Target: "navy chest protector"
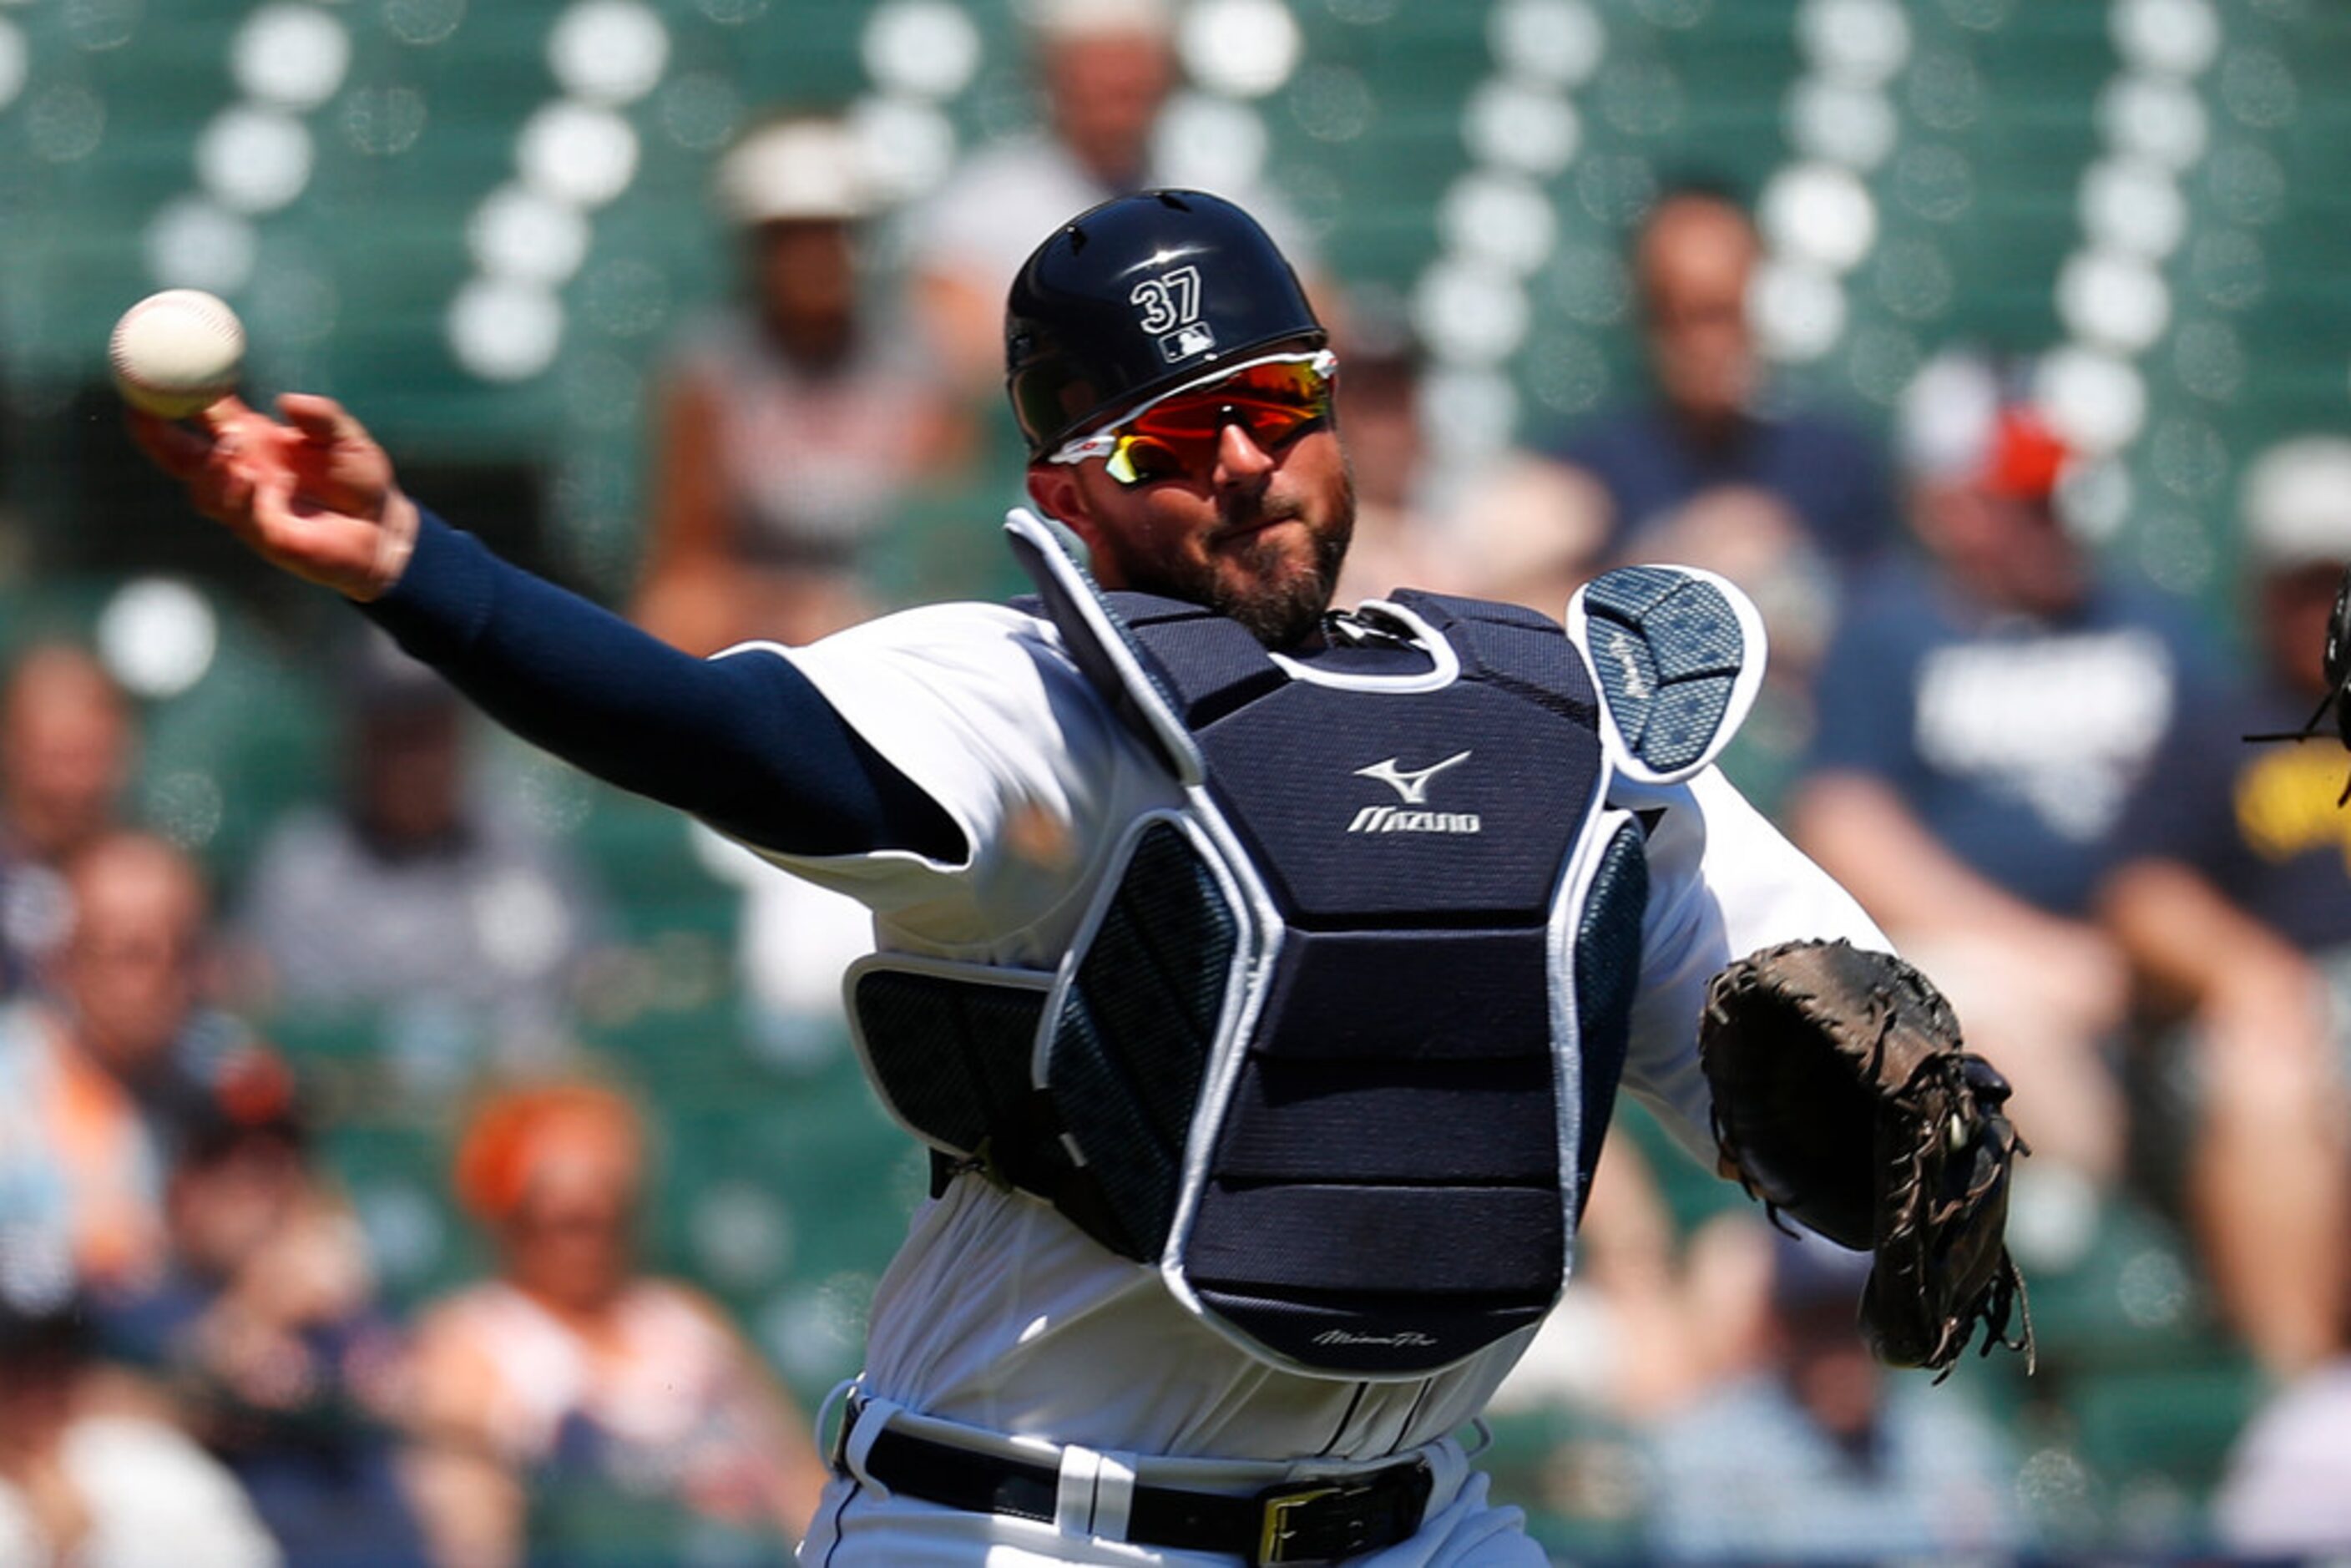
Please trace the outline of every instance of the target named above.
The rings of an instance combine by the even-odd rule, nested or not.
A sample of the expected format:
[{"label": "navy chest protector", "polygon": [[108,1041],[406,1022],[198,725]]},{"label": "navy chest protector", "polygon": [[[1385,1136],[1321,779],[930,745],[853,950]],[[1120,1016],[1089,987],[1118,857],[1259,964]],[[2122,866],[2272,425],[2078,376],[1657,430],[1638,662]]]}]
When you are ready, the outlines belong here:
[{"label": "navy chest protector", "polygon": [[1262,1361],[1305,1374],[1372,1379],[1426,1377],[1538,1321],[1555,1301],[1624,1062],[1647,886],[1639,826],[1604,800],[1610,772],[1599,698],[1581,653],[1555,622],[1517,608],[1408,592],[1364,617],[1356,644],[1305,663],[1270,654],[1237,623],[1176,600],[1099,591],[1039,523],[1015,515],[1014,540],[1076,663],[1185,787],[1186,804],[1134,823],[1066,958],[1050,974],[877,954],[852,971],[849,988],[861,1051],[893,1114],[945,1155],[1050,1201],[1109,1249],[1156,1268],[1177,1300]]}]

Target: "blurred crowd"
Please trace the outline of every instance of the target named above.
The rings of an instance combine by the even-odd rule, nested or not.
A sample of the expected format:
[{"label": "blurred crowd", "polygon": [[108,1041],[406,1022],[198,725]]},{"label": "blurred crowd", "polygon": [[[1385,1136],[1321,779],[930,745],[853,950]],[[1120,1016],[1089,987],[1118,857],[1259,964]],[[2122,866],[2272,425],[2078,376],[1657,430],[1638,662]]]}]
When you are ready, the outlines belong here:
[{"label": "blurred crowd", "polygon": [[[13,646],[0,719],[0,1562],[510,1564],[602,1560],[622,1517],[712,1563],[786,1561],[821,1481],[816,1423],[711,1295],[643,1261],[663,1138],[623,1072],[579,1048],[580,1001],[632,889],[604,886],[483,773],[473,721],[434,675],[354,629],[336,675],[340,789],[286,815],[222,886],[130,804],[143,714],[89,649],[65,641]],[[2351,1237],[2351,821],[2333,727],[2296,740],[2328,692],[2324,633],[2351,549],[2351,432],[2279,431],[2212,529],[2241,569],[2234,613],[2220,620],[2101,557],[2077,515],[2087,470],[2035,404],[2032,345],[1949,345],[1916,376],[1888,430],[1793,400],[1769,377],[1746,315],[1760,240],[1735,192],[1693,185],[1661,193],[1629,240],[1647,392],[1459,482],[1426,449],[1412,332],[1264,193],[1235,192],[1286,243],[1334,328],[1360,513],[1343,602],[1406,585],[1510,599],[1557,616],[1578,584],[1616,564],[1670,559],[1721,573],[1760,606],[1774,652],[1765,691],[1727,767],[1952,996],[1973,1044],[2008,1073],[2031,1154],[2015,1187],[2014,1244],[2028,1281],[2073,1278],[2117,1222],[2170,1240],[2186,1271],[2171,1299],[2242,1396],[2209,1457],[2210,1498],[2154,1525],[2247,1554],[2351,1548],[2351,1361],[2344,1261]],[[1152,127],[1178,75],[1164,5],[1095,0],[1037,7],[1032,45],[1044,125],[985,151],[927,206],[887,211],[839,120],[788,110],[752,125],[720,162],[715,190],[740,248],[737,295],[677,342],[658,372],[635,621],[690,651],[815,638],[890,607],[908,509],[1006,463],[994,376],[1001,297],[1019,257],[1061,216],[1155,180]],[[2053,1553],[2082,1544],[2047,1508],[2049,1434],[2076,1430],[2102,1333],[2051,1328],[2032,1382],[1970,1363],[1942,1387],[1875,1367],[1853,1332],[1864,1259],[1774,1233],[1732,1188],[1691,1200],[1692,1163],[1630,1113],[1605,1154],[1569,1297],[1499,1403],[1510,1485],[1606,1555],[1691,1561]],[[437,1106],[449,1195],[481,1236],[481,1277],[434,1300],[392,1302],[335,1165],[316,1064],[269,1043],[275,1019],[320,1009],[451,1020],[464,1045],[386,1073]],[[835,982],[865,936],[859,910],[739,866],[738,987],[770,1044],[839,1028]]]}]

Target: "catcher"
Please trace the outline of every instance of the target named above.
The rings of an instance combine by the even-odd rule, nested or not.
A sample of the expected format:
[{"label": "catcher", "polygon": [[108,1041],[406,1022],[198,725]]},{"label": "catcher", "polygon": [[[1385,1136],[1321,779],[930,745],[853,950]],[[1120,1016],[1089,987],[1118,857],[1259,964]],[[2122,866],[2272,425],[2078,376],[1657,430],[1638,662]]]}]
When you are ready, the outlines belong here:
[{"label": "catcher", "polygon": [[857,1042],[876,1092],[935,1155],[933,1192],[882,1285],[804,1562],[977,1568],[987,1563],[1494,1568],[1543,1561],[1453,1435],[1475,1417],[1562,1291],[1592,1170],[1619,1090],[1644,1095],[1696,1143],[1714,1113],[1728,1163],[1779,1209],[1877,1252],[1865,1326],[1888,1358],[1948,1367],[1983,1320],[2004,1334],[2015,1289],[2001,1240],[2011,1138],[1997,1077],[1962,1053],[1949,1009],[1893,958],[1794,937],[1884,940],[1844,892],[1790,847],[1711,766],[1761,681],[1761,620],[1737,590],[1702,572],[1633,568],[1591,583],[1559,622],[1518,608],[1408,591],[1332,612],[1354,502],[1332,414],[1337,361],[1288,263],[1250,217],[1213,195],[1167,190],[1124,196],[1072,219],[1030,256],[1007,310],[1008,392],[1032,451],[1027,510],[1005,526],[1038,594],[1014,605],[928,605],[796,648],[753,643],[704,662],[675,653],[496,558],[401,495],[381,446],[325,399],[282,399],[287,424],[230,407],[199,431],[137,421],[152,455],[266,559],[343,592],[504,723],[606,779],[663,800],[875,910],[879,950],[849,980]]}]

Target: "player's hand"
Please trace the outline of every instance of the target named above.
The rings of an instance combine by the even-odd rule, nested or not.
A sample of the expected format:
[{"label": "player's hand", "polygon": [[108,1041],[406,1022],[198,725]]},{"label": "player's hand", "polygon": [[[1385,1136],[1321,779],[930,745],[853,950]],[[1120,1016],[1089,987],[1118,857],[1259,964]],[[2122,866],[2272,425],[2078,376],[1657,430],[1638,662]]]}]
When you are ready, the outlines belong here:
[{"label": "player's hand", "polygon": [[376,599],[396,581],[416,537],[418,511],[396,486],[389,457],[355,418],[331,399],[308,394],[287,394],[277,400],[282,423],[228,397],[189,422],[174,423],[134,409],[128,414],[134,440],[164,472],[181,482],[197,510],[221,523],[262,558],[290,573],[361,601]]}]

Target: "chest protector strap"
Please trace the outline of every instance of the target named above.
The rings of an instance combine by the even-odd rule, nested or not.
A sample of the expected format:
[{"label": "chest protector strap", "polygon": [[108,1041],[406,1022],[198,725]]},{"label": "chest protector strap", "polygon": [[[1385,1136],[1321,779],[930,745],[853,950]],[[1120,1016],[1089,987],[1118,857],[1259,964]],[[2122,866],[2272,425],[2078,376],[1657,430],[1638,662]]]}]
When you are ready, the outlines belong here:
[{"label": "chest protector strap", "polygon": [[1033,519],[1016,519],[1015,541],[1073,656],[1186,789],[1184,808],[1146,815],[1128,834],[1069,955],[1051,975],[877,956],[852,970],[851,995],[861,1050],[893,1113],[935,1148],[1051,1201],[1113,1250],[1155,1266],[1179,1301],[1262,1361],[1307,1374],[1374,1379],[1426,1377],[1540,1320],[1564,1285],[1573,1231],[1623,1066],[1647,885],[1638,827],[1608,806],[1599,700],[1581,655],[1554,622],[1514,608],[1407,593],[1379,614],[1387,631],[1311,660],[1270,655],[1238,624],[1180,601],[1100,592]]}]

